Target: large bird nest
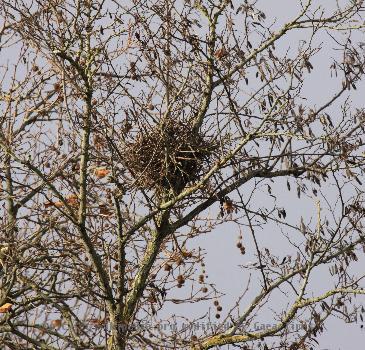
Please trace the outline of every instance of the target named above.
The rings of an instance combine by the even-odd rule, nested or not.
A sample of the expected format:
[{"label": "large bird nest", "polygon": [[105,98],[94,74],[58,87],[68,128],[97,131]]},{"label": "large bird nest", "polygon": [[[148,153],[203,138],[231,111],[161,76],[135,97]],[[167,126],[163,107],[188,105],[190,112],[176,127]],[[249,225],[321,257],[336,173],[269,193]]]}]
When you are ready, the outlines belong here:
[{"label": "large bird nest", "polygon": [[126,147],[125,157],[126,165],[135,179],[135,184],[140,188],[148,190],[153,190],[159,193],[171,190],[175,193],[180,192],[187,184],[196,180],[211,157],[212,153],[215,148],[212,145],[201,132],[193,131],[191,126],[180,121],[169,120],[146,131],[140,130],[137,134],[134,141],[127,144]]}]

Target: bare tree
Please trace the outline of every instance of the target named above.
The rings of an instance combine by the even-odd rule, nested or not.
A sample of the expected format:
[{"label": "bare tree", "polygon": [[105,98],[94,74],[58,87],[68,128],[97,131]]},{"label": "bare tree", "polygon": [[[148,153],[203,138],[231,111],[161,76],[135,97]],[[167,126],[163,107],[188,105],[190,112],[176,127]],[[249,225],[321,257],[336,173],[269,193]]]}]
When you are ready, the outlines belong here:
[{"label": "bare tree", "polygon": [[[316,0],[297,1],[297,14],[285,23],[264,12],[257,1],[201,0],[192,1],[34,0],[1,0],[0,41],[1,55],[0,148],[1,166],[0,335],[1,349],[208,349],[230,344],[242,349],[309,349],[324,329],[325,321],[334,315],[350,322],[363,317],[354,296],[365,293],[363,275],[355,265],[365,247],[363,191],[365,109],[355,109],[350,99],[364,75],[364,0],[343,0],[324,7]],[[222,310],[220,289],[206,276],[205,257],[208,248],[200,245],[200,235],[208,235],[227,222],[238,226],[237,254],[251,254],[254,263],[242,265],[242,276],[253,276],[238,300],[231,302],[231,310]],[[206,320],[219,319],[218,326],[197,334],[192,326],[201,319],[182,319],[174,311],[178,304],[194,305],[201,302],[214,311],[201,316]],[[333,97],[319,96],[321,104],[304,99],[305,83],[313,76],[333,75]],[[289,218],[280,200],[285,191],[296,192],[298,209],[309,198],[317,203],[314,217],[304,212]],[[286,306],[276,312],[276,323],[272,327],[258,330],[252,328],[265,307],[276,308],[278,298],[285,298]],[[257,231],[274,229],[287,243],[279,255],[261,241]],[[317,38],[325,37],[333,48],[325,71],[316,69],[314,62],[322,50]],[[164,322],[186,322],[186,328],[166,329],[158,326],[166,309],[177,315]],[[318,271],[328,280],[318,291],[311,281]],[[253,301],[243,297],[252,289],[258,292]],[[292,331],[292,324],[303,324],[300,330]],[[146,319],[153,321],[149,328],[142,324]]]}]

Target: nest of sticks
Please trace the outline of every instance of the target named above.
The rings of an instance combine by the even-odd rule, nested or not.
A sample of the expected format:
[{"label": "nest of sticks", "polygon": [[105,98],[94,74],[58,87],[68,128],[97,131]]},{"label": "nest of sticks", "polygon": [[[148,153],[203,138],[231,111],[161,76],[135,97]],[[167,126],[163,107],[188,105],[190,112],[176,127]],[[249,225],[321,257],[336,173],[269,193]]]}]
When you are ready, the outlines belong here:
[{"label": "nest of sticks", "polygon": [[135,184],[140,188],[161,193],[171,190],[175,193],[180,192],[187,184],[195,181],[208,163],[212,155],[215,148],[204,136],[201,132],[193,131],[192,127],[188,123],[184,123],[180,121],[168,120],[145,131],[140,130],[137,134],[133,142],[126,143],[125,163],[131,173],[135,179]]}]

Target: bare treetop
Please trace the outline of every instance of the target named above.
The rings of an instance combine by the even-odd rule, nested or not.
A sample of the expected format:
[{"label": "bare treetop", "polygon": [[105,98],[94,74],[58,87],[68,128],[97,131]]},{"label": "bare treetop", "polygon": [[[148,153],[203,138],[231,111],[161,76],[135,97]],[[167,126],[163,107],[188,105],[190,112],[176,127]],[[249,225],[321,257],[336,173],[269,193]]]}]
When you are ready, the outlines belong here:
[{"label": "bare treetop", "polygon": [[[309,349],[324,330],[325,321],[336,315],[349,323],[364,317],[353,296],[365,294],[362,272],[355,269],[365,250],[363,192],[365,108],[356,108],[351,100],[364,83],[364,0],[341,1],[325,6],[316,1],[296,1],[298,12],[283,23],[266,9],[281,5],[254,1],[206,0],[108,1],[39,1],[2,0],[0,4],[0,180],[1,222],[0,243],[0,343],[3,349],[208,349],[228,345],[244,349]],[[229,223],[237,229],[236,253],[242,256],[240,276],[249,282],[227,306],[220,299],[227,292],[207,276],[206,257],[210,247],[200,239]],[[332,84],[314,101],[307,97],[307,83],[313,75],[319,82],[330,75]],[[204,305],[206,312],[197,318],[179,314],[181,306]],[[276,323],[261,330],[253,327],[267,309]],[[313,286],[313,277],[320,273],[326,283],[324,291]],[[201,321],[218,324],[197,332],[194,326]],[[304,209],[308,199],[315,203],[315,216]],[[259,232],[276,232],[269,244]],[[317,57],[325,61],[326,70],[316,68]],[[285,243],[277,255],[274,239]],[[293,205],[299,208],[293,217],[287,214]],[[232,269],[227,258],[227,274]],[[251,290],[257,295],[248,299]],[[321,48],[324,39],[328,48]],[[286,302],[284,309],[278,300]]]}]

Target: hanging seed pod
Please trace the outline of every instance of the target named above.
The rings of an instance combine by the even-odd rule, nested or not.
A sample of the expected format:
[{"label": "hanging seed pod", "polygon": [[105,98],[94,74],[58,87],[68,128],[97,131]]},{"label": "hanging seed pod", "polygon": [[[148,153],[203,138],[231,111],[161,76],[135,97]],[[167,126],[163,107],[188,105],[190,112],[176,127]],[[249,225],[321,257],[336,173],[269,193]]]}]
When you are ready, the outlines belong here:
[{"label": "hanging seed pod", "polygon": [[172,268],[173,267],[169,264],[165,264],[164,266],[164,270],[166,271],[170,271]]},{"label": "hanging seed pod", "polygon": [[61,89],[61,84],[57,82],[57,84],[56,82],[53,86],[55,92],[59,92]]},{"label": "hanging seed pod", "polygon": [[179,284],[184,284],[185,283],[185,279],[182,275],[178,275],[177,280]]},{"label": "hanging seed pod", "polygon": [[217,60],[221,60],[222,59],[228,55],[228,51],[223,47],[219,48],[219,49],[215,51],[214,56]]}]

